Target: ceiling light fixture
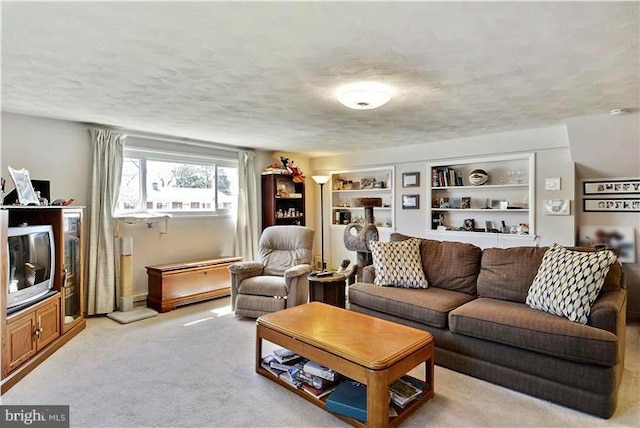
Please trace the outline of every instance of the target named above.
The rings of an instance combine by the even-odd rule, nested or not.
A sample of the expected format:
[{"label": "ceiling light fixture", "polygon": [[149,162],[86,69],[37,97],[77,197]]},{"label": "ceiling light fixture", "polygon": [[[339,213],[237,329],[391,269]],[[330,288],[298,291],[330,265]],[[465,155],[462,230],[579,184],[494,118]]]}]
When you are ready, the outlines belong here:
[{"label": "ceiling light fixture", "polygon": [[337,94],[338,101],[347,107],[352,109],[361,110],[375,109],[387,103],[391,98],[392,89],[388,86],[380,83],[367,82],[369,83],[361,83],[345,85],[338,89]]}]

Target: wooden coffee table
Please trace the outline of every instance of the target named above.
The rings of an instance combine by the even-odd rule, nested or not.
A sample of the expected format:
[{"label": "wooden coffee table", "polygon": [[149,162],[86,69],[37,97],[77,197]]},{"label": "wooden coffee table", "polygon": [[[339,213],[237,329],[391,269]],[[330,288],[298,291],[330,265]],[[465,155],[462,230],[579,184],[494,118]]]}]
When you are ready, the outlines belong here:
[{"label": "wooden coffee table", "polygon": [[[255,372],[271,379],[321,407],[326,408],[325,402],[287,384],[261,367],[262,341],[266,340],[333,369],[345,376],[367,385],[367,424],[348,417],[336,414],[340,418],[355,426],[396,426],[434,395],[433,365],[434,361],[434,344],[432,336],[427,332],[318,302],[317,301],[261,316],[257,321]],[[389,399],[388,386],[403,375],[425,361],[425,375],[422,397],[411,402],[395,417],[389,418]]]}]

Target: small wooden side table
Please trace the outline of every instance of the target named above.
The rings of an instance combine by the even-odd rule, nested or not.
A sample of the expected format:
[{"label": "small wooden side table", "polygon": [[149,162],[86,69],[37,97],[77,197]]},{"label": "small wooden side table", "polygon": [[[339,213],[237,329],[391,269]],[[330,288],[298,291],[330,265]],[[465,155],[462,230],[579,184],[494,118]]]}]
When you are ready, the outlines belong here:
[{"label": "small wooden side table", "polygon": [[316,301],[321,302],[345,309],[345,299],[346,301],[345,290],[347,277],[343,275],[334,272],[331,276],[318,277],[313,273],[308,276],[308,278],[310,289],[310,301]]}]

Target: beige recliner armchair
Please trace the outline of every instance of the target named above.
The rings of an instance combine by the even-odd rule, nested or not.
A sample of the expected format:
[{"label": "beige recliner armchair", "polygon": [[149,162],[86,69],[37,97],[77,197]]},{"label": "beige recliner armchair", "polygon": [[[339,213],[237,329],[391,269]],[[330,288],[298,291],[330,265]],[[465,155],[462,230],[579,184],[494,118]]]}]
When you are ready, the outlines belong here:
[{"label": "beige recliner armchair", "polygon": [[304,226],[272,226],[264,229],[259,242],[258,261],[246,261],[237,263],[229,267],[231,278],[231,298],[232,308],[237,316],[256,318],[264,314],[280,310],[308,302],[308,281],[307,276],[312,270],[310,263],[312,258],[314,231]]}]

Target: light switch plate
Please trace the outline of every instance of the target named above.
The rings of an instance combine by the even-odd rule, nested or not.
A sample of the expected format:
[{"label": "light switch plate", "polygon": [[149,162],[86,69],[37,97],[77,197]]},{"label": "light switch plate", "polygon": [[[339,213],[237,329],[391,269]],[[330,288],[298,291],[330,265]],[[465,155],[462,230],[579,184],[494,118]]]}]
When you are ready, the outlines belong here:
[{"label": "light switch plate", "polygon": [[560,177],[557,177],[553,178],[545,178],[545,190],[551,191],[556,190],[561,190],[561,179]]}]

